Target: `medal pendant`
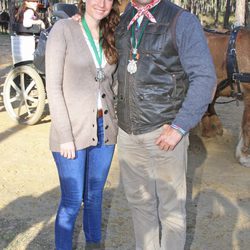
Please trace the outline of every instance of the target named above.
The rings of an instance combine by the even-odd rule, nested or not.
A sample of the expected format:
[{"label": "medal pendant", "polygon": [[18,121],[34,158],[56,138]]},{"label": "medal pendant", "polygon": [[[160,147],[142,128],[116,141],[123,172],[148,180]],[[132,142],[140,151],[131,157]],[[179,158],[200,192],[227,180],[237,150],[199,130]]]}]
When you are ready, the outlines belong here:
[{"label": "medal pendant", "polygon": [[137,54],[137,48],[132,48],[132,54],[135,55]]},{"label": "medal pendant", "polygon": [[105,80],[105,76],[104,72],[102,68],[97,68],[97,72],[96,79],[98,82],[101,82]]},{"label": "medal pendant", "polygon": [[131,61],[130,59],[127,67],[127,71],[131,74],[132,74],[136,73],[137,69],[137,61],[133,59]]}]

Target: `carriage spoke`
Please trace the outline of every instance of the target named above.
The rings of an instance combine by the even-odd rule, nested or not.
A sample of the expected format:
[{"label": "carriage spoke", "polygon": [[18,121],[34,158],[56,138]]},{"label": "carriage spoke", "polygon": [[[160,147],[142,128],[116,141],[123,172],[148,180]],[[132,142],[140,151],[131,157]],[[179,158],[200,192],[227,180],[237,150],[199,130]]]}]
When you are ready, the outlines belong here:
[{"label": "carriage spoke", "polygon": [[16,91],[16,93],[17,91],[19,95],[21,93],[21,89],[18,87],[14,81],[11,81],[10,84]]},{"label": "carriage spoke", "polygon": [[11,103],[17,101],[21,101],[21,99],[20,95],[16,95],[16,96],[10,99],[10,101]]},{"label": "carriage spoke", "polygon": [[34,103],[34,104],[38,104],[38,100],[37,99],[30,96],[26,96],[26,100],[28,100]]},{"label": "carriage spoke", "polygon": [[21,108],[22,108],[24,101],[23,97],[22,100],[20,102],[18,109],[18,114],[17,114],[19,118],[20,116]]},{"label": "carriage spoke", "polygon": [[28,116],[31,116],[31,113],[29,109],[29,106],[26,99],[24,98],[23,100],[24,106],[28,114]]},{"label": "carriage spoke", "polygon": [[25,94],[28,95],[28,94],[35,85],[35,81],[33,81],[35,80],[31,81],[27,88],[26,87]]},{"label": "carriage spoke", "polygon": [[27,111],[29,116],[31,116],[31,111],[30,113],[28,102],[27,104],[27,99],[26,98],[28,97],[24,98],[24,105]]},{"label": "carriage spoke", "polygon": [[29,118],[31,115],[31,113],[27,104],[26,102],[25,105],[26,109],[28,113]]},{"label": "carriage spoke", "polygon": [[21,74],[20,75],[20,83],[22,92],[25,93],[25,86],[24,73],[23,73]]},{"label": "carriage spoke", "polygon": [[23,99],[24,105],[29,116],[31,116],[31,113],[28,106],[27,101],[27,97],[25,91],[25,84],[24,73],[22,73],[21,75],[20,73],[20,77],[21,89],[24,97]]}]

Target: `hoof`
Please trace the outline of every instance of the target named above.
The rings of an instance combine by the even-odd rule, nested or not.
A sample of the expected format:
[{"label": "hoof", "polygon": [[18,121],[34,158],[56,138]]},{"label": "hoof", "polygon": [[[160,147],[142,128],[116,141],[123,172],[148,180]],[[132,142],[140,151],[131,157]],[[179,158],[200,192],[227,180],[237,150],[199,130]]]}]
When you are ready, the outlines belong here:
[{"label": "hoof", "polygon": [[246,152],[246,153],[242,151],[243,145],[243,139],[241,135],[240,140],[236,148],[236,158],[239,162],[239,163],[245,167],[246,167],[250,168],[250,156],[249,152]]}]

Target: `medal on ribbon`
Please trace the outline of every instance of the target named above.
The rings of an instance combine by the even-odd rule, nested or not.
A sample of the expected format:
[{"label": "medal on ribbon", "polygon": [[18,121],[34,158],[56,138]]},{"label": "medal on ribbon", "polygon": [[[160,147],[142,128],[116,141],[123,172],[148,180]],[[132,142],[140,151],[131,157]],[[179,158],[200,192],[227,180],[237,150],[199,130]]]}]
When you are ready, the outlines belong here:
[{"label": "medal on ribbon", "polygon": [[[128,60],[127,71],[131,74],[135,74],[137,71],[137,61],[138,61],[140,56],[138,52],[138,48],[140,44],[145,30],[149,22],[149,20],[147,20],[142,28],[137,41],[135,34],[135,25],[137,24],[133,23],[131,26],[131,46],[130,59]],[[156,8],[154,6],[152,13],[154,12]],[[133,17],[135,14],[135,10],[133,10]]]},{"label": "medal on ribbon", "polygon": [[[96,81],[100,82],[104,81],[106,77],[104,71],[104,70],[102,67],[102,57],[103,53],[102,46],[102,39],[100,39],[99,46],[99,54],[98,51],[90,30],[88,26],[84,17],[82,19],[82,24],[87,35],[89,41],[94,52],[96,60],[97,60],[99,66],[96,70],[96,78],[95,76]],[[100,31],[100,37],[102,36]]]},{"label": "medal on ribbon", "polygon": [[137,69],[137,60],[139,59],[139,55],[136,48],[133,48],[132,51],[131,55],[130,53],[130,58],[129,62],[127,66],[127,71],[131,74],[132,74],[136,73]]},{"label": "medal on ribbon", "polygon": [[129,60],[129,62],[127,66],[127,71],[131,74],[132,74],[136,73],[137,69],[137,61],[132,59],[133,60]]},{"label": "medal on ribbon", "polygon": [[100,82],[104,81],[106,77],[105,76],[103,68],[97,68],[97,71],[96,80]]}]

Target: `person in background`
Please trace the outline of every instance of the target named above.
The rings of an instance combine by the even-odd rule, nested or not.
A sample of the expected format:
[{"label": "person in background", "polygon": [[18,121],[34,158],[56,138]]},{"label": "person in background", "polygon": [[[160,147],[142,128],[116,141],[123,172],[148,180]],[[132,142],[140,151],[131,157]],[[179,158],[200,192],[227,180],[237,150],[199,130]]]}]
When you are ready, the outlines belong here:
[{"label": "person in background", "polygon": [[119,129],[118,134],[118,155],[120,164],[122,180],[127,198],[131,207],[136,243],[136,250],[184,250],[186,234],[186,185],[187,151],[189,143],[188,133],[200,120],[212,100],[216,85],[216,79],[214,66],[201,25],[195,16],[167,0],[132,0],[127,7],[115,32],[116,46],[119,56],[117,75],[118,82],[117,111]]},{"label": "person in background", "polygon": [[43,21],[39,18],[39,16],[37,12],[38,4],[39,2],[36,0],[24,0],[22,5],[19,9],[15,17],[17,22],[20,23],[22,23],[24,27],[29,28],[33,26],[31,25],[40,25],[42,29],[45,29],[45,25]]},{"label": "person in background", "polygon": [[49,35],[46,47],[46,86],[51,116],[50,146],[58,171],[61,190],[61,199],[56,218],[55,227],[55,244],[57,250],[72,250],[72,239],[75,221],[82,203],[84,203],[83,216],[83,226],[86,242],[86,249],[104,249],[101,236],[102,206],[102,194],[113,156],[117,134],[117,120],[114,108],[115,85],[114,76],[117,66],[118,55],[114,45],[114,31],[119,21],[119,4],[117,0],[86,0],[86,4],[80,3],[79,8],[82,17],[80,23],[76,22],[71,19],[63,19],[55,23]]}]

